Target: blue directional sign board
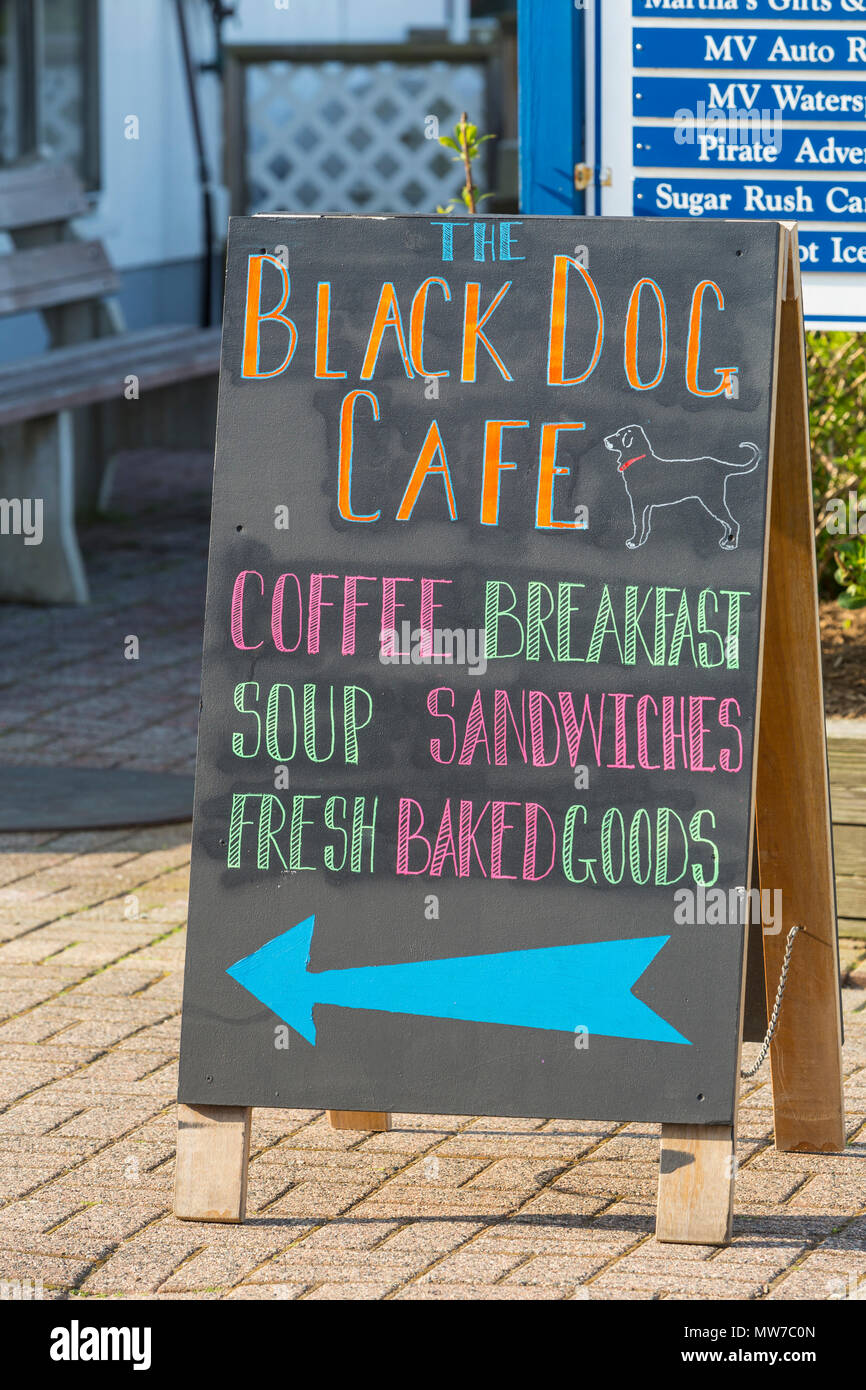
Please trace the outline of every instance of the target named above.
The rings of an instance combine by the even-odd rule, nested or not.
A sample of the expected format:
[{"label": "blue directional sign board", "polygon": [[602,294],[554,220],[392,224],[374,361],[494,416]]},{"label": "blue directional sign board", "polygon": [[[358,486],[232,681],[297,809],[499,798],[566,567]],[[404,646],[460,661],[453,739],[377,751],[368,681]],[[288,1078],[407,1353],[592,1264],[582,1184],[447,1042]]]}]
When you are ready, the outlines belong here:
[{"label": "blue directional sign board", "polygon": [[[807,319],[845,326],[866,317],[866,281],[851,281],[851,294],[831,276],[864,275],[866,266],[866,0],[620,0],[614,0],[605,13],[607,47],[624,42],[614,31],[630,9],[632,86],[631,160],[633,169],[631,212],[645,217],[789,219],[800,223],[801,266],[805,272]],[[616,210],[607,199],[605,211]]]},{"label": "blue directional sign board", "polygon": [[698,78],[692,77],[646,75],[641,71],[634,82],[633,107],[635,117],[673,119],[681,110],[693,114],[705,110],[759,112],[765,122],[858,122],[866,115],[866,85],[862,81],[833,79],[818,80],[800,75],[775,78],[750,74],[720,72]]},{"label": "blue directional sign board", "polygon": [[709,123],[707,129],[699,132],[689,127],[668,127],[636,126],[634,133],[634,164],[640,167],[678,167],[734,170],[746,178],[767,168],[824,173],[830,170],[855,170],[861,173],[866,167],[866,133],[846,132],[842,134],[807,131],[788,132],[788,139],[779,138],[772,128],[763,127],[756,137],[743,139],[744,133],[733,129],[720,113],[719,121]]},{"label": "blue directional sign board", "polygon": [[854,72],[863,71],[866,60],[866,31],[812,29],[811,30],[779,29],[714,28],[680,29],[639,27],[634,30],[634,68],[700,68],[704,66],[727,69],[799,69],[805,66]]},{"label": "blue directional sign board", "polygon": [[805,183],[792,181],[751,179],[741,182],[710,183],[699,179],[659,180],[652,178],[635,180],[636,211],[653,215],[694,217],[710,213],[731,218],[794,220],[848,221],[853,219],[866,222],[866,185],[824,180]]},{"label": "blue directional sign board", "polygon": [[703,20],[709,22],[724,20],[773,20],[781,24],[809,20],[857,23],[866,20],[866,0],[632,0],[632,12],[635,18],[659,18],[668,22],[680,20]]},{"label": "blue directional sign board", "polygon": [[866,271],[866,231],[848,231],[832,233],[821,231],[813,231],[805,226],[801,231],[800,247],[801,263],[804,270]]}]

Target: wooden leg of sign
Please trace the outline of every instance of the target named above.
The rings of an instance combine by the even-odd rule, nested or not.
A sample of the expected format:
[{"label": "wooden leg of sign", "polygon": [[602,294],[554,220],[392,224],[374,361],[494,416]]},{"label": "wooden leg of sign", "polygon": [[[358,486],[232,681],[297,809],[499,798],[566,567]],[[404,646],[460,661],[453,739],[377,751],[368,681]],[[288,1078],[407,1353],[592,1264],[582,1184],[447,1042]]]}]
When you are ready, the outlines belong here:
[{"label": "wooden leg of sign", "polygon": [[780,1150],[835,1151],[845,1146],[842,1088],[840,999],[833,863],[824,722],[811,485],[808,408],[801,303],[796,266],[796,234],[790,238],[792,268],[782,309],[757,777],[757,808],[761,889],[781,893],[782,929],[763,938],[767,995],[771,1007],[777,989],[788,930],[796,923],[806,928],[795,939],[779,1024],[771,1050],[776,1147]]},{"label": "wooden leg of sign", "polygon": [[341,1130],[389,1131],[391,1127],[391,1116],[389,1112],[356,1112],[350,1111],[328,1110],[327,1115],[332,1128]]},{"label": "wooden leg of sign", "polygon": [[245,1216],[251,1121],[250,1107],[192,1106],[178,1104],[178,1129],[174,1212],[178,1219],[232,1223],[242,1222]]},{"label": "wooden leg of sign", "polygon": [[656,1238],[663,1242],[694,1244],[726,1244],[731,1236],[735,1166],[735,1131],[732,1125],[697,1125],[663,1124],[656,1229]]}]

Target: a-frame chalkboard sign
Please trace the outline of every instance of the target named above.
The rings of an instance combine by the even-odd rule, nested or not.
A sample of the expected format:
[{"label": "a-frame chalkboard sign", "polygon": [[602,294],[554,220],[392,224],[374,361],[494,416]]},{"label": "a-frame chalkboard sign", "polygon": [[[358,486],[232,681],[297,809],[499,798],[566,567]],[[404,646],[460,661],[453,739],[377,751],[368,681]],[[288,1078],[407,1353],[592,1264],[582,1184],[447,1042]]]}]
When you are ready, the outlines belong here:
[{"label": "a-frame chalkboard sign", "polygon": [[840,1000],[813,543],[807,396],[796,229],[782,224],[546,218],[266,216],[233,220],[229,240],[180,1071],[176,1215],[189,1220],[243,1220],[251,1106],[326,1107],[338,1127],[387,1129],[390,1110],[663,1122],[657,1236],[668,1241],[722,1243],[730,1237],[741,1036],[767,1023],[746,978],[775,998],[789,927],[799,923],[772,1059],[777,1148],[833,1151],[843,1146]]}]

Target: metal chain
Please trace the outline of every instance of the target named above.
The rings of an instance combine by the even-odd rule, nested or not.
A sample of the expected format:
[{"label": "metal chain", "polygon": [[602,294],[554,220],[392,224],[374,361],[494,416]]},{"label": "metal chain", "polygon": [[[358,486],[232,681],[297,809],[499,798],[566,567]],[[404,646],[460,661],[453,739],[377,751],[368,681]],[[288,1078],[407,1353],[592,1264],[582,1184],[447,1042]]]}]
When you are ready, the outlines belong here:
[{"label": "metal chain", "polygon": [[797,934],[805,929],[802,925],[794,925],[788,933],[785,952],[777,992],[766,1035],[757,1059],[753,1066],[747,1070],[741,1070],[741,1078],[748,1079],[755,1075],[763,1063],[766,1057],[777,1026],[786,985],[794,940]]}]

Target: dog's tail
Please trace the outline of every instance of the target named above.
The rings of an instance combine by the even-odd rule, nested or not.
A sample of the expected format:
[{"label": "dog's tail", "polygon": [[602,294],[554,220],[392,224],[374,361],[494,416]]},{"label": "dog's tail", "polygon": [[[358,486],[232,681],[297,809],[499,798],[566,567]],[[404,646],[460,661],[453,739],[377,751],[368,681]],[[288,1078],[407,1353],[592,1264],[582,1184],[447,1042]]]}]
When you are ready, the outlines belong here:
[{"label": "dog's tail", "polygon": [[755,444],[750,442],[743,442],[740,446],[741,449],[748,449],[752,450],[752,457],[748,462],[742,463],[726,463],[726,467],[730,470],[742,474],[749,473],[755,469],[761,457],[761,452]]}]

